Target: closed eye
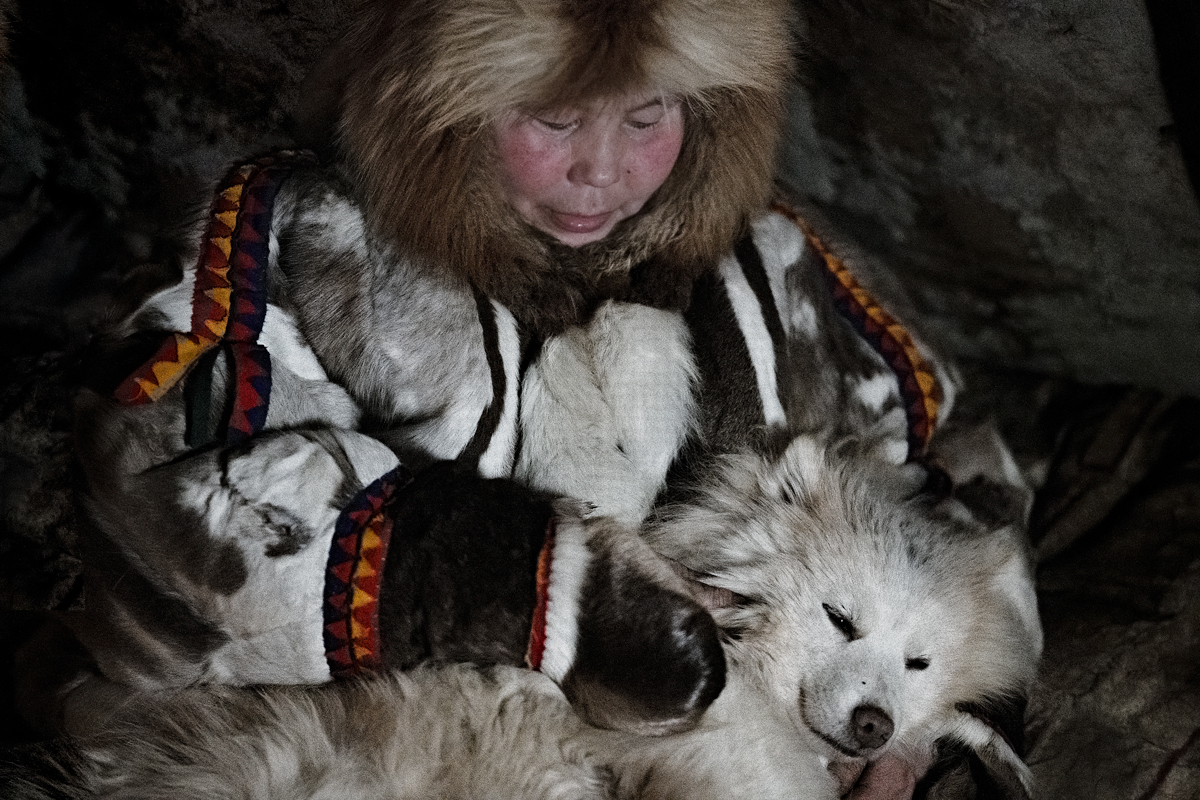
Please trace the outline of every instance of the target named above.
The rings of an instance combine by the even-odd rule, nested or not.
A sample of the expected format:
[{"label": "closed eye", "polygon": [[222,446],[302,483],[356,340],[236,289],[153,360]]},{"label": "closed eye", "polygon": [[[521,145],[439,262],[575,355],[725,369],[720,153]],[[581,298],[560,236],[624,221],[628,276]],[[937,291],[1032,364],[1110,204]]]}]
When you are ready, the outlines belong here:
[{"label": "closed eye", "polygon": [[648,130],[654,128],[662,121],[661,117],[650,121],[645,120],[631,119],[627,121],[627,124],[635,130]]},{"label": "closed eye", "polygon": [[930,660],[926,657],[907,658],[905,664],[907,670],[921,671],[927,669],[930,664]]},{"label": "closed eye", "polygon": [[569,121],[565,122],[548,119],[536,118],[536,122],[551,132],[566,132],[573,129],[578,125],[577,121]]},{"label": "closed eye", "polygon": [[829,604],[823,604],[823,609],[831,623],[846,637],[847,641],[853,641],[859,638],[858,632],[849,617]]}]

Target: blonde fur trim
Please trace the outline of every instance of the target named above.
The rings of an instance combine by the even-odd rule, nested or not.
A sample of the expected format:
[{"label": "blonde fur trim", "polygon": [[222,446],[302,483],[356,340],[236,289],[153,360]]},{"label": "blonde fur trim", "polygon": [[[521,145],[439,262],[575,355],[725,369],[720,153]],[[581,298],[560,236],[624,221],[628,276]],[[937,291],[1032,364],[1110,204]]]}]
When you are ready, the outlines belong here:
[{"label": "blonde fur trim", "polygon": [[[791,59],[787,3],[776,0],[446,0],[442,2],[372,2],[348,36],[361,44],[351,57],[340,127],[341,142],[360,180],[373,227],[408,253],[460,271],[478,288],[508,306],[521,322],[552,332],[580,320],[600,297],[619,297],[663,307],[680,306],[695,275],[712,267],[763,206],[769,193]],[[512,108],[538,107],[648,89],[679,95],[686,108],[684,150],[668,180],[639,216],[625,222],[600,245],[572,251],[524,224],[499,198],[491,123]]]}]

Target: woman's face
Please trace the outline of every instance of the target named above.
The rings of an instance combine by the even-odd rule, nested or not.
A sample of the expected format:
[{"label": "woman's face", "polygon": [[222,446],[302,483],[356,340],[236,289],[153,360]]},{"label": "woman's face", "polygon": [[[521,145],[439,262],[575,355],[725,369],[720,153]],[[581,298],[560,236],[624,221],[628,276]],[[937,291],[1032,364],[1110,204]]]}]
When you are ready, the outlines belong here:
[{"label": "woman's face", "polygon": [[683,117],[679,100],[651,93],[625,95],[584,105],[530,113],[517,111],[496,123],[501,188],[505,199],[525,221],[573,248],[602,239],[621,221],[637,213],[669,175],[679,154],[683,137]]}]

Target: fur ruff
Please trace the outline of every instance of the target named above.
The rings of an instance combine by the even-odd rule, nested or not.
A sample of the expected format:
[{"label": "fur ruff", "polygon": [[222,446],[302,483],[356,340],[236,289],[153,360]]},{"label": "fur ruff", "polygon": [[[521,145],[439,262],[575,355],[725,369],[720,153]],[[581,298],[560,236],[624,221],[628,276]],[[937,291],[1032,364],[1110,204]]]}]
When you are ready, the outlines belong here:
[{"label": "fur ruff", "polygon": [[[600,297],[615,297],[667,308],[684,305],[694,277],[713,266],[768,199],[791,59],[788,5],[780,0],[605,0],[451,0],[447,2],[377,2],[368,6],[337,51],[347,74],[340,116],[340,142],[360,181],[373,227],[404,252],[464,274],[475,287],[509,307],[520,321],[549,334],[584,319]],[[512,109],[533,109],[647,89],[681,96],[686,113],[684,146],[669,179],[643,210],[597,244],[572,250],[526,224],[500,199],[491,123]]]}]

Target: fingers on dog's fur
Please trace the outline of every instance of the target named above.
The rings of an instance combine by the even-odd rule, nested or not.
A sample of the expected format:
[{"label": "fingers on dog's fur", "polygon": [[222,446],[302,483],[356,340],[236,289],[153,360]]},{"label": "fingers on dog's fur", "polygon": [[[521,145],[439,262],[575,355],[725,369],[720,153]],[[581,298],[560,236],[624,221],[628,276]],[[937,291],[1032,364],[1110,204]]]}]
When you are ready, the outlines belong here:
[{"label": "fingers on dog's fur", "polygon": [[726,665],[717,627],[707,610],[688,596],[682,582],[636,535],[608,522],[592,523],[588,549],[589,561],[577,589],[576,646],[562,685],[569,699],[589,722],[604,727],[651,735],[674,733],[693,727],[724,687]]}]

